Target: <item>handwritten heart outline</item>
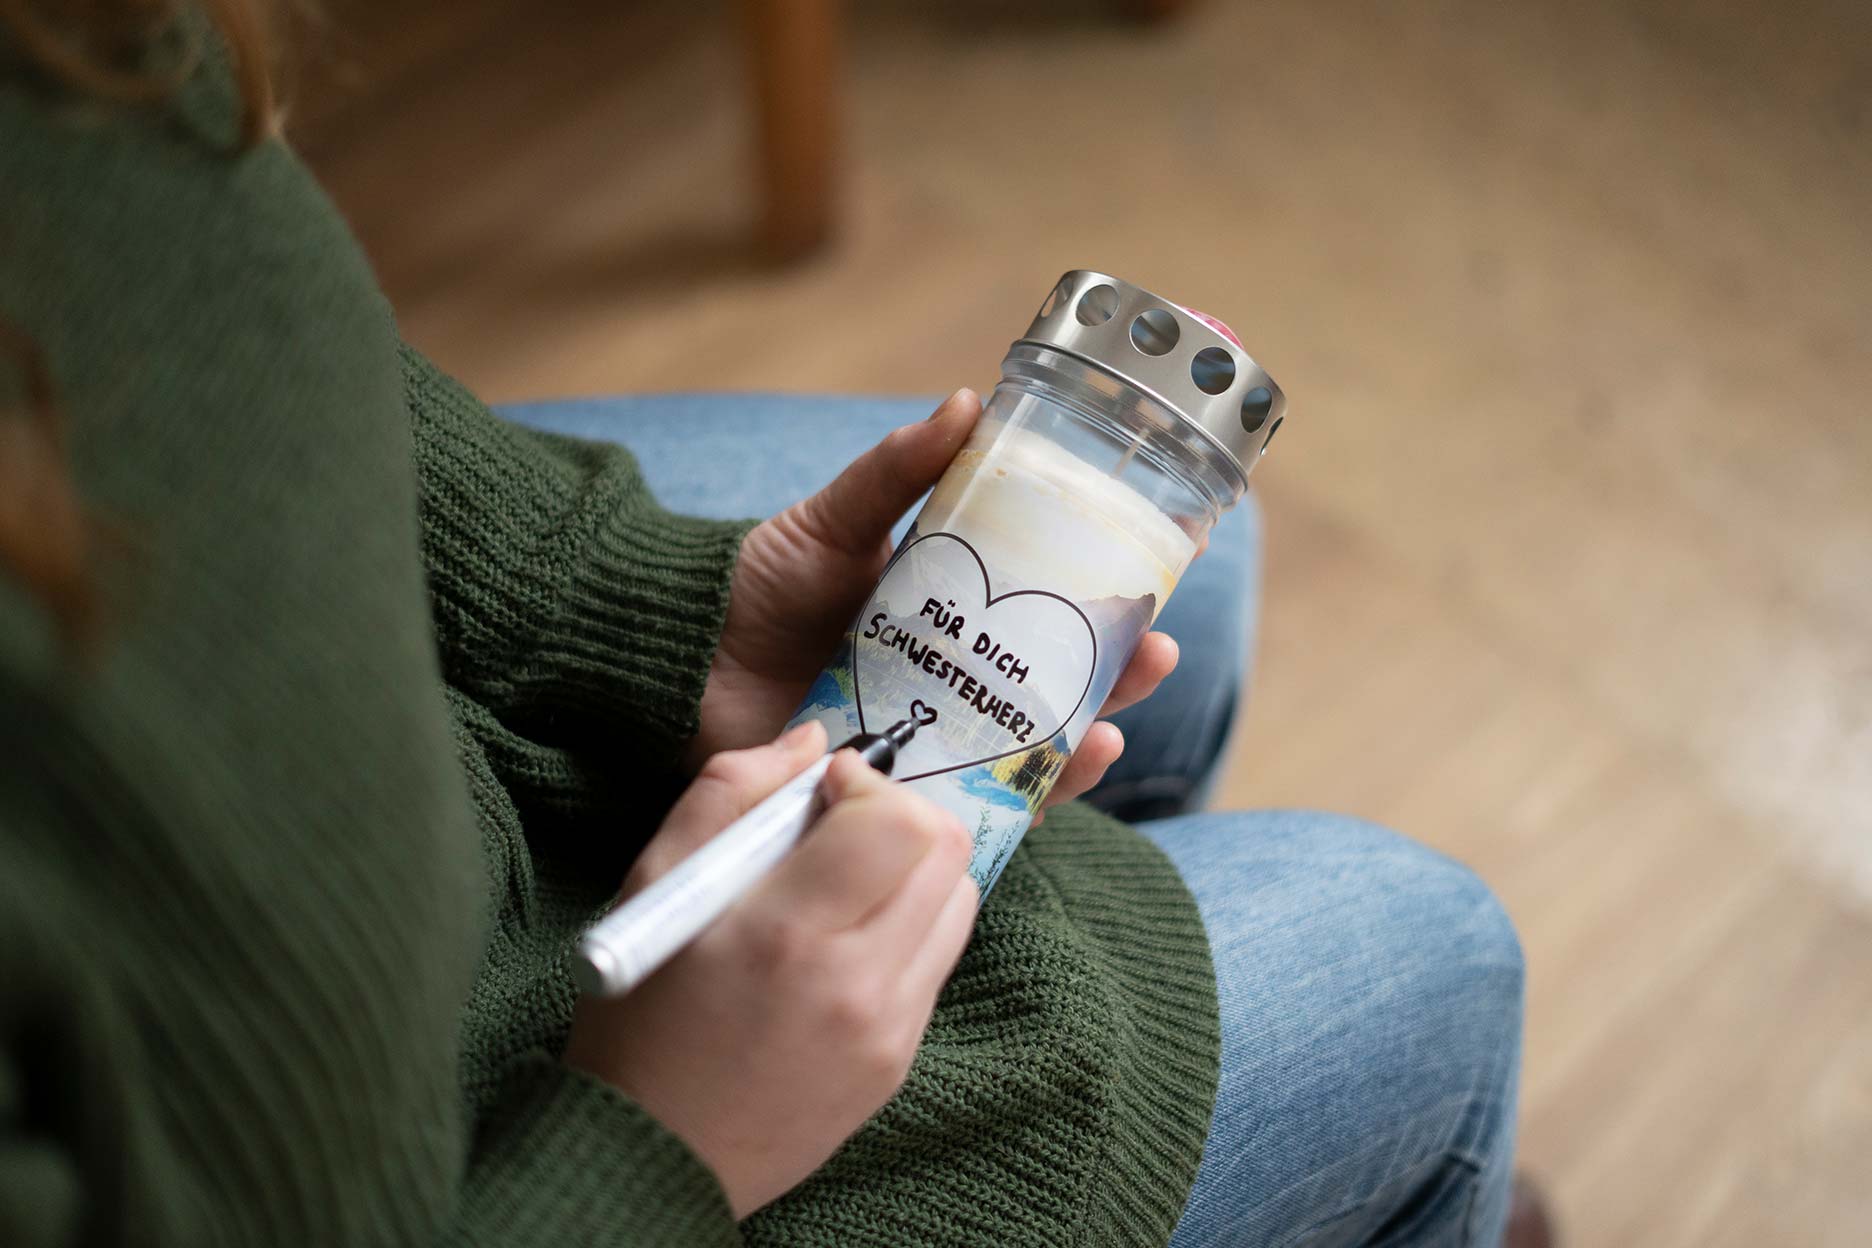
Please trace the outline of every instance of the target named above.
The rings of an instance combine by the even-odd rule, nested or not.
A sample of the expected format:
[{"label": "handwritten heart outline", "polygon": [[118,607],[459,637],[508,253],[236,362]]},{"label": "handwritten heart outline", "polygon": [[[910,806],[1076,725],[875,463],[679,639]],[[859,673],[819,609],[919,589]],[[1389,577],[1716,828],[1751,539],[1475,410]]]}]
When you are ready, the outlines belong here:
[{"label": "handwritten heart outline", "polygon": [[[894,554],[877,581],[880,587],[897,563],[924,542],[941,538],[957,542],[970,554],[983,578],[984,612],[1001,601],[1024,596],[1044,597],[1060,602],[1075,614],[1086,627],[1093,648],[1084,687],[1072,708],[1048,737],[1040,743],[1024,745],[995,754],[899,778],[905,782],[973,767],[1039,748],[1069,725],[1085,701],[1098,668],[1098,636],[1088,617],[1074,602],[1052,591],[1029,589],[994,595],[984,561],[971,543],[952,532],[936,531],[919,537]],[[854,636],[852,661],[853,691],[861,732],[868,732],[862,698],[860,649],[858,639]],[[867,599],[867,609],[873,599]]]}]

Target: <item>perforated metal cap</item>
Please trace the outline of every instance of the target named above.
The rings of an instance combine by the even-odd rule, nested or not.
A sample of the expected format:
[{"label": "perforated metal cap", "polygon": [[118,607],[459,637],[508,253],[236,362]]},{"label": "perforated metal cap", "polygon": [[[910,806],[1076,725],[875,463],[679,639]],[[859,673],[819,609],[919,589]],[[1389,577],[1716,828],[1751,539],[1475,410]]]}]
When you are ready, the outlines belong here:
[{"label": "perforated metal cap", "polygon": [[1077,270],[1063,274],[1020,341],[1060,351],[1119,378],[1167,406],[1223,451],[1246,477],[1263,452],[1283,419],[1286,398],[1280,388],[1221,323],[1119,279],[1095,271]]}]

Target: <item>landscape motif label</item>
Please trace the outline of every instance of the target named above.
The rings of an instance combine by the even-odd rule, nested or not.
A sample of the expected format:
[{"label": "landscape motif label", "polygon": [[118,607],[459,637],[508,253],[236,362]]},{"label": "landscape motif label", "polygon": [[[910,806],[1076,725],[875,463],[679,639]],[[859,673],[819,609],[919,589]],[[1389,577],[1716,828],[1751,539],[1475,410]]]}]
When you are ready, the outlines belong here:
[{"label": "landscape motif label", "polygon": [[975,845],[971,871],[985,894],[1097,713],[1092,691],[1108,688],[1156,613],[1152,597],[1075,602],[1043,587],[1002,584],[974,545],[952,532],[918,534],[914,526],[792,722],[820,719],[835,741],[862,731],[876,732],[912,715],[913,702],[938,712],[899,755],[894,775],[958,814],[973,829]]}]

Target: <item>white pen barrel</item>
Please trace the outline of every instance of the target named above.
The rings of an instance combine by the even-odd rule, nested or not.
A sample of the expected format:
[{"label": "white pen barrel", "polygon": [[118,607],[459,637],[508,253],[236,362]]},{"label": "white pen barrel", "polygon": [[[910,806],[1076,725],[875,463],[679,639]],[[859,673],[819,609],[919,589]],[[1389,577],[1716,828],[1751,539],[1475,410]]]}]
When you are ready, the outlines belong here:
[{"label": "white pen barrel", "polygon": [[629,991],[689,943],[778,863],[797,842],[818,812],[817,789],[834,755],[826,754],[652,884],[596,923],[582,939],[572,966],[581,990],[604,996],[619,996]]}]

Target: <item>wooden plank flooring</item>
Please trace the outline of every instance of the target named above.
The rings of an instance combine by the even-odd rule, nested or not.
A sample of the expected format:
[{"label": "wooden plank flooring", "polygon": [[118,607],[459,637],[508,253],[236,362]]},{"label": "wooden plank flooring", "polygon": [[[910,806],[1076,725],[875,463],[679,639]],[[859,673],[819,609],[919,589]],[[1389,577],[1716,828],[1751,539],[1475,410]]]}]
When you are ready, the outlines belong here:
[{"label": "wooden plank flooring", "polygon": [[1872,1242],[1872,338],[1872,8],[1842,0],[1484,4],[1209,0],[1181,24],[1140,28],[1064,0],[854,6],[848,219],[838,244],[813,264],[776,272],[755,262],[736,15],[730,4],[465,1],[450,7],[345,3],[300,112],[300,140],[373,253],[410,336],[492,398],[703,387],[924,393],[991,383],[999,354],[1062,269],[1104,266],[1227,318],[1291,393],[1293,417],[1258,478],[1270,536],[1260,665],[1226,790],[1231,803],[1341,808],[1394,825],[1473,864],[1500,890],[1523,933],[1531,968],[1523,1157],[1550,1180],[1576,1245],[1856,1245]]}]

